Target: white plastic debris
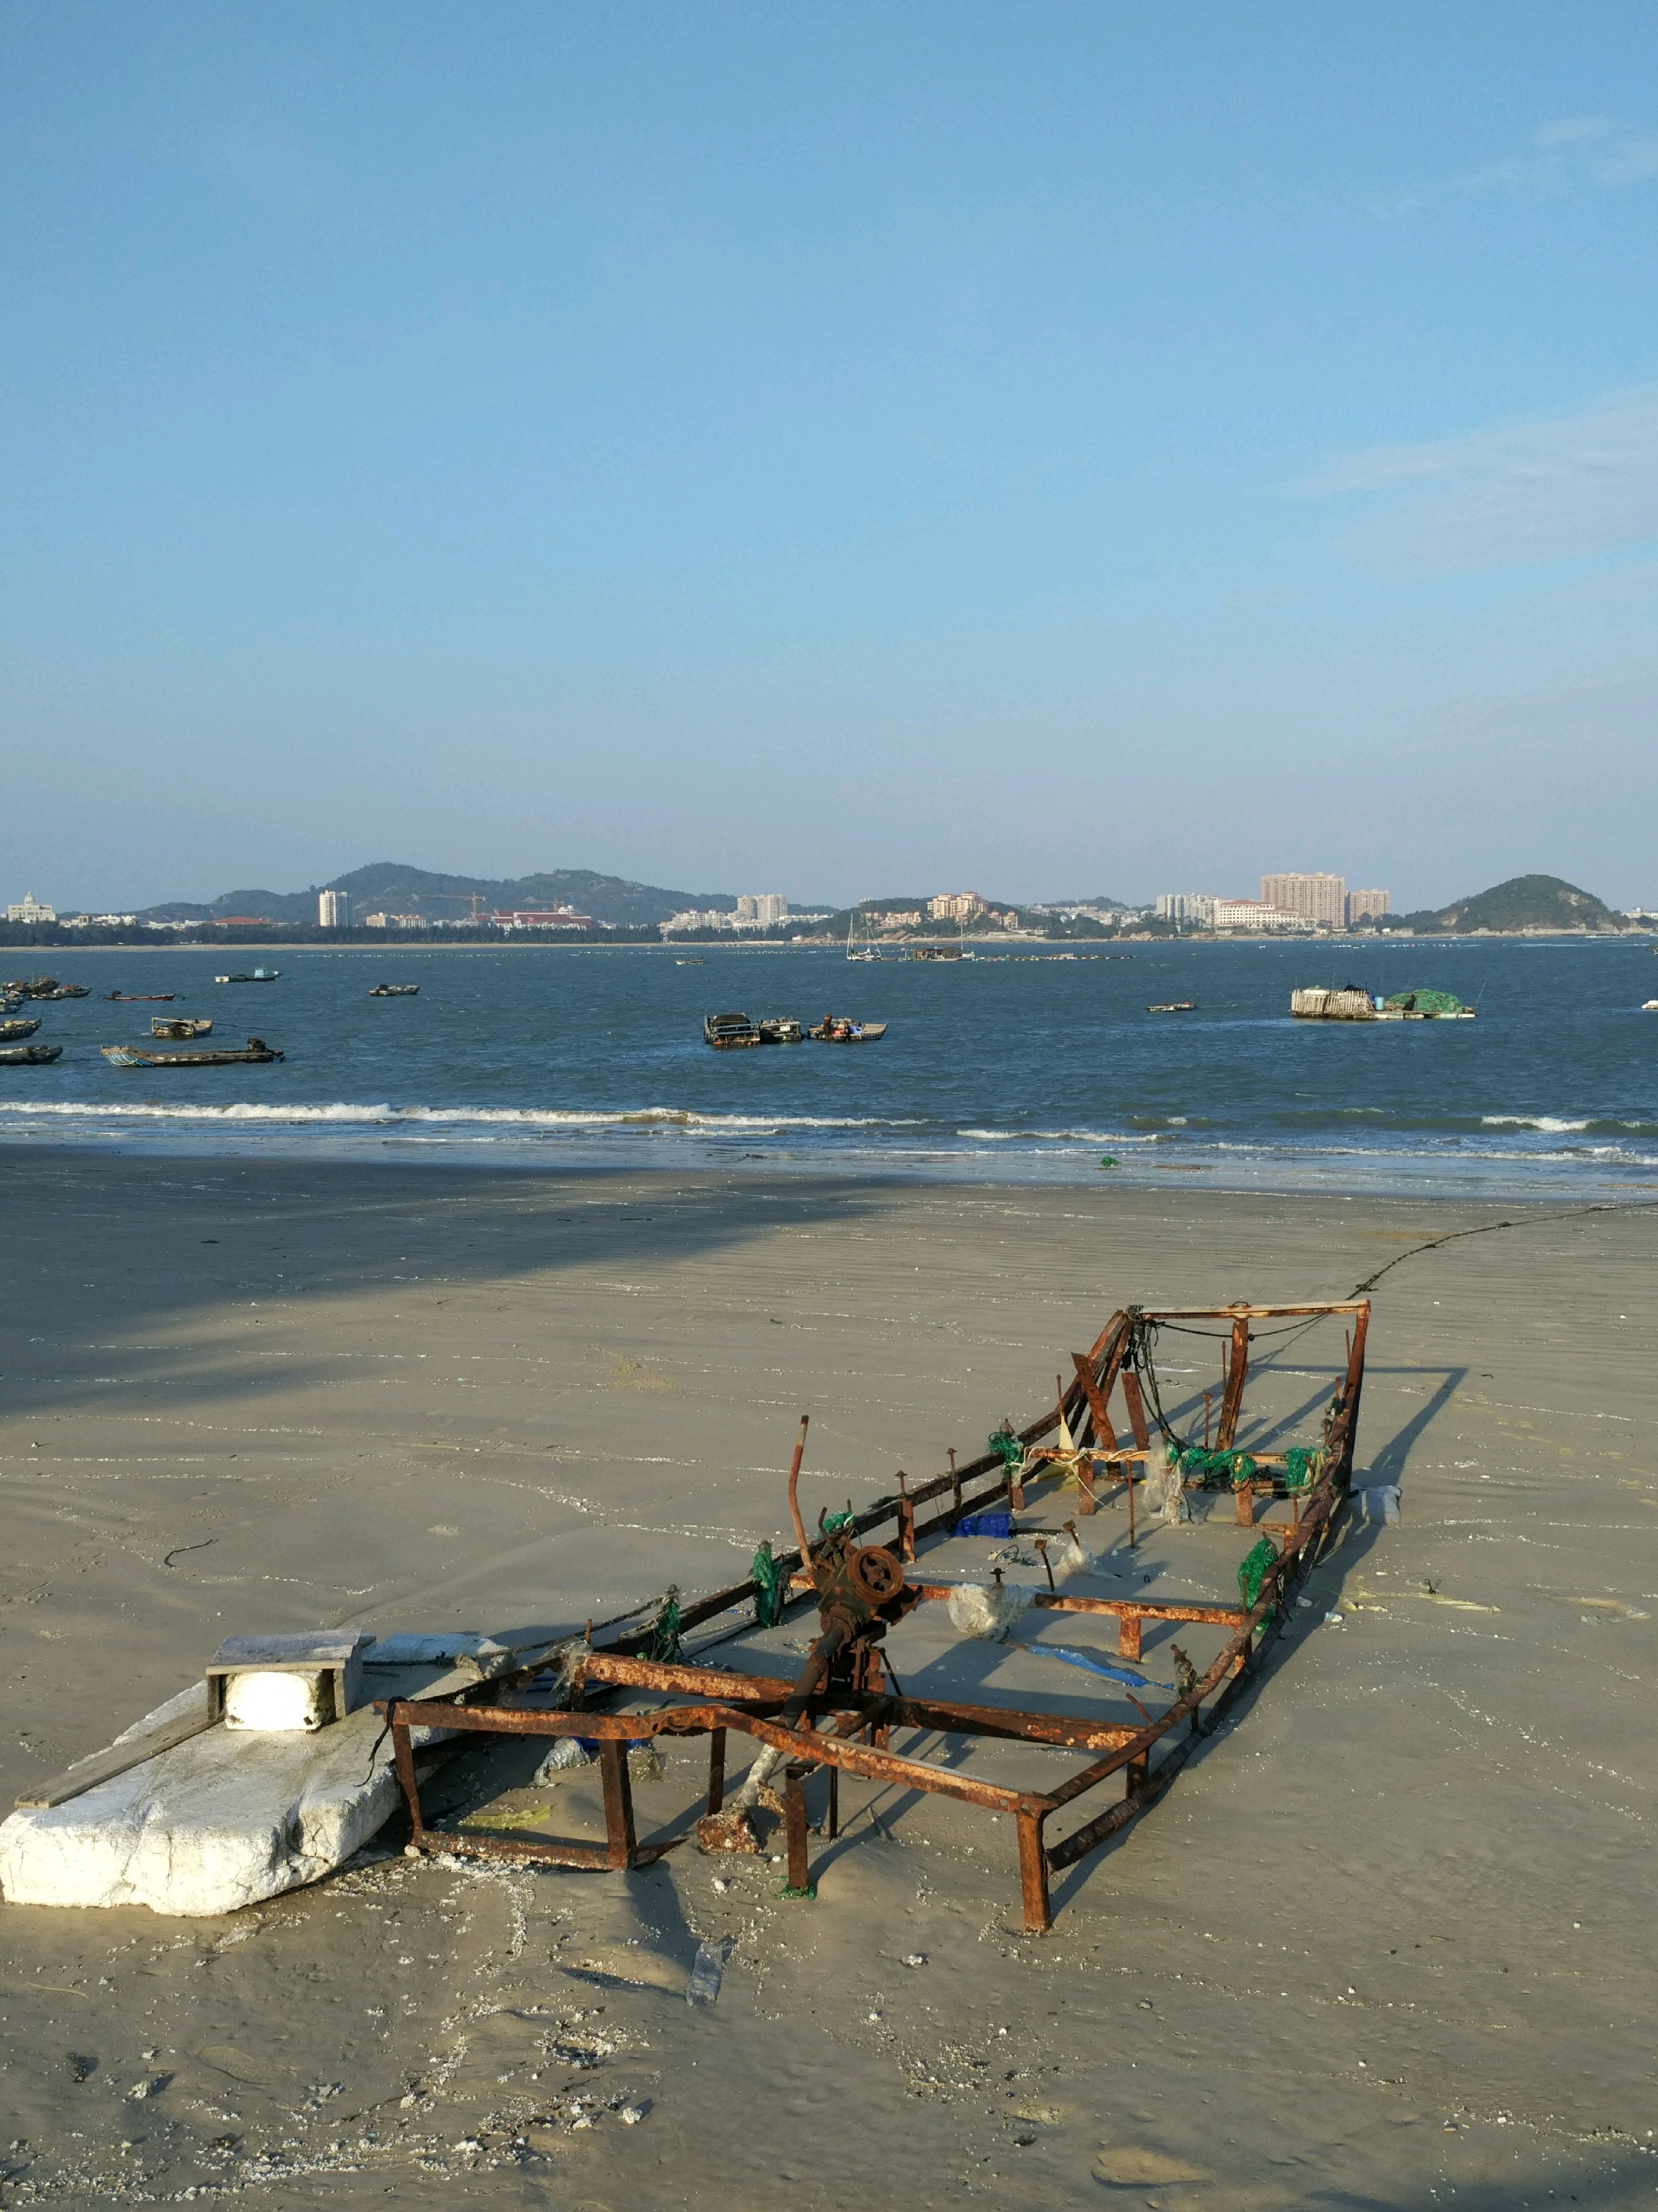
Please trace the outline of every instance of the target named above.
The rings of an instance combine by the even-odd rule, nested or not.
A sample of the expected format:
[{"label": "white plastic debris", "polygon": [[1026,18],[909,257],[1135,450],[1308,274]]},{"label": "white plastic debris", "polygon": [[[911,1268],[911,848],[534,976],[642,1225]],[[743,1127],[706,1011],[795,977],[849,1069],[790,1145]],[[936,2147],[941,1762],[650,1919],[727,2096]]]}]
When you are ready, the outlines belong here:
[{"label": "white plastic debris", "polygon": [[1100,1571],[1103,1555],[1096,1553],[1080,1539],[1072,1525],[1068,1528],[1066,1543],[1049,1555],[1057,1575],[1063,1577],[1081,1573],[1094,1573]]},{"label": "white plastic debris", "polygon": [[1026,1585],[1003,1583],[987,1585],[962,1584],[951,1589],[947,1609],[953,1626],[960,1635],[993,1641],[1005,1641],[1018,1620],[1031,1604],[1035,1591]]},{"label": "white plastic debris", "polygon": [[1351,1492],[1351,1504],[1359,1522],[1382,1525],[1399,1525],[1400,1519],[1400,1490],[1396,1485],[1382,1485],[1366,1487]]},{"label": "white plastic debris", "polygon": [[1178,1463],[1153,1462],[1149,1466],[1141,1488],[1145,1506],[1155,1519],[1170,1526],[1191,1521],[1191,1510],[1185,1496],[1184,1481]]},{"label": "white plastic debris", "polygon": [[558,1774],[583,1767],[591,1762],[591,1756],[579,1739],[574,1736],[563,1736],[556,1739],[538,1765],[532,1778],[534,1784],[545,1784]]},{"label": "white plastic debris", "polygon": [[227,1729],[265,1732],[314,1731],[334,1719],[331,1679],[323,1672],[306,1673],[252,1671],[230,1675],[226,1681],[224,1721]]}]

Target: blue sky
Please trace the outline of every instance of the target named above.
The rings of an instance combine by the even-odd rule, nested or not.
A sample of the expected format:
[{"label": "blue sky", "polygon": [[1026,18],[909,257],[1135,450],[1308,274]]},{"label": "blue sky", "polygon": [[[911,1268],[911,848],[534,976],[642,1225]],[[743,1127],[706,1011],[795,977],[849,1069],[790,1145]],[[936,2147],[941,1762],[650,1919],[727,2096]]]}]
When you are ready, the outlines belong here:
[{"label": "blue sky", "polygon": [[83,6],[59,0],[0,14],[0,616],[7,791],[0,889],[112,904],[319,881],[374,857],[489,873],[583,865],[663,883],[835,897],[969,884],[998,896],[1250,889],[1263,868],[1328,866],[1412,906],[1535,868],[1658,905],[1653,834],[1658,665],[1658,43],[1650,6]]}]

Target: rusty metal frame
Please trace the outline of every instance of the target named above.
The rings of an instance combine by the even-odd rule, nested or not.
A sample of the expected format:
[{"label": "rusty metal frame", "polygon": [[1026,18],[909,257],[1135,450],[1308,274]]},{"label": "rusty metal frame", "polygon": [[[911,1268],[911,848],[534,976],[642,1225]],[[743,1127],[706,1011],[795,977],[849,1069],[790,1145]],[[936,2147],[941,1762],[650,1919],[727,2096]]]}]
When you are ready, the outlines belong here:
[{"label": "rusty metal frame", "polygon": [[[832,1689],[802,1697],[793,1682],[730,1669],[653,1661],[643,1656],[648,1629],[586,1650],[569,1680],[570,1703],[556,1710],[502,1703],[532,1688],[546,1661],[428,1699],[383,1700],[416,1850],[573,1868],[633,1869],[653,1863],[692,1831],[641,1846],[635,1836],[627,1747],[665,1734],[709,1736],[708,1814],[724,1805],[726,1739],[733,1730],[787,1754],[783,1803],[789,1889],[811,1893],[803,1778],[819,1767],[828,1770],[834,1834],[841,1773],[953,1799],[1011,1817],[1016,1825],[1025,1929],[1037,1935],[1051,1926],[1050,1875],[1075,1864],[1156,1802],[1260,1663],[1297,1581],[1327,1538],[1349,1488],[1364,1366],[1368,1300],[1290,1306],[1248,1305],[1157,1313],[1131,1307],[1114,1314],[1087,1355],[1073,1355],[1077,1379],[1052,1410],[1017,1434],[1029,1449],[1066,1421],[1078,1449],[1051,1457],[1074,1461],[1084,1513],[1102,1473],[1127,1490],[1132,1535],[1133,1488],[1151,1447],[1137,1378],[1125,1360],[1136,1325],[1211,1320],[1231,1324],[1219,1432],[1230,1445],[1242,1413],[1253,1320],[1352,1316],[1345,1372],[1326,1421],[1321,1471],[1311,1488],[1292,1496],[1292,1521],[1256,1524],[1256,1495],[1279,1492],[1268,1455],[1257,1458],[1258,1478],[1237,1492],[1238,1520],[1279,1545],[1253,1607],[1166,1604],[1036,1590],[1031,1603],[1042,1610],[1115,1617],[1121,1656],[1139,1659],[1145,1622],[1211,1623],[1231,1631],[1217,1658],[1166,1711],[1138,1726],[905,1695],[883,1683],[872,1690]],[[605,1815],[604,1844],[430,1831],[422,1821],[411,1730],[597,1740]],[[1012,1789],[892,1752],[886,1745],[894,1728],[1028,1743],[1096,1754],[1079,1770],[1047,1792]],[[993,1451],[926,1482],[877,1500],[854,1519],[859,1534],[890,1522],[902,1556],[913,1560],[915,1541],[1013,1492],[1019,1480]],[[1118,1801],[1049,1844],[1047,1825],[1119,1773],[1125,1787]],[[720,1617],[756,1597],[752,1580],[724,1589],[683,1609],[681,1630]],[[601,1711],[596,1702],[629,1687],[684,1700],[645,1714]],[[1135,1445],[1119,1448],[1108,1411],[1112,1385],[1121,1378]],[[798,1549],[777,1561],[800,1595],[813,1588]],[[920,1601],[948,1601],[953,1585],[906,1580]],[[994,1471],[992,1486],[970,1496],[963,1486]],[[921,1519],[916,1509],[948,1496],[944,1510]]]}]

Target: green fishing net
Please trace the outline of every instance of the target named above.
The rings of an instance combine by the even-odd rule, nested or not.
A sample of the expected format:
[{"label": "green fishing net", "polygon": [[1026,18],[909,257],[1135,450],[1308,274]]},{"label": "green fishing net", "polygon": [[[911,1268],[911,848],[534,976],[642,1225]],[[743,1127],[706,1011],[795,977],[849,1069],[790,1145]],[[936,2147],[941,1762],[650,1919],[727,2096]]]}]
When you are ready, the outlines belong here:
[{"label": "green fishing net", "polygon": [[675,1662],[681,1656],[681,1620],[677,1586],[670,1585],[659,1613],[649,1633],[649,1641],[644,1656],[662,1664]]},{"label": "green fishing net", "polygon": [[1310,1486],[1316,1480],[1322,1468],[1323,1452],[1316,1448],[1290,1447],[1284,1453],[1284,1486],[1292,1493]]},{"label": "green fishing net", "polygon": [[1395,994],[1386,1000],[1387,1009],[1412,1011],[1422,1014],[1452,1015],[1465,1012],[1463,1003],[1451,993],[1436,989],[1418,989],[1412,992]]},{"label": "green fishing net", "polygon": [[1259,1601],[1263,1585],[1277,1560],[1276,1548],[1269,1538],[1261,1537],[1241,1564],[1237,1571],[1237,1581],[1242,1603],[1246,1610],[1253,1610]]},{"label": "green fishing net", "polygon": [[987,1438],[988,1450],[1001,1458],[1008,1471],[1017,1471],[1024,1458],[1024,1447],[1020,1438],[1011,1431],[1011,1425],[1005,1425]]},{"label": "green fishing net", "polygon": [[769,1540],[762,1540],[752,1559],[751,1574],[756,1586],[755,1614],[757,1627],[772,1628],[782,1622],[786,1601],[786,1583],[783,1571],[773,1556]]}]

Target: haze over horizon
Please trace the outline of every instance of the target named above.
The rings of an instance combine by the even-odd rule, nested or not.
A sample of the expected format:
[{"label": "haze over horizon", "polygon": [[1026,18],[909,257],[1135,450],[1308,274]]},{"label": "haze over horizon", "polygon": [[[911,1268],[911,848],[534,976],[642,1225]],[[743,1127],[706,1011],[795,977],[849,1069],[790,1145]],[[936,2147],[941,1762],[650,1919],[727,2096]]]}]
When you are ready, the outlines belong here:
[{"label": "haze over horizon", "polygon": [[81,4],[12,12],[0,28],[4,222],[5,724],[9,738],[1,892],[121,908],[324,881],[381,855],[494,877],[583,867],[659,884],[781,888],[844,902],[914,884],[1018,898],[1252,888],[1262,870],[1331,867],[1414,908],[1531,871],[1563,875],[1620,907],[1658,904],[1650,840],[1658,662],[1658,396],[1649,264],[1658,190],[1658,77],[1649,9],[1404,5],[1369,23],[1303,5],[1151,17],[1125,9],[711,5],[561,13],[509,5],[226,12],[164,2],[146,12]]}]

